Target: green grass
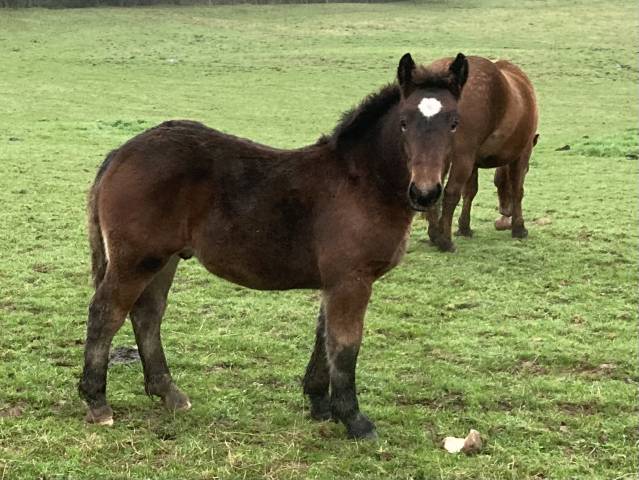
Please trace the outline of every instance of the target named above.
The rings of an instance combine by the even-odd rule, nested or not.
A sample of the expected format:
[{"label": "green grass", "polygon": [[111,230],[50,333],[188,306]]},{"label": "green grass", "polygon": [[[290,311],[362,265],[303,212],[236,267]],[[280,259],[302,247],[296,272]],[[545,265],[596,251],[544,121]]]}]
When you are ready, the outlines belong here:
[{"label": "green grass", "polygon": [[[631,1],[515,1],[410,4],[265,6],[0,11],[0,479],[111,479],[115,478],[192,479],[623,479],[637,476],[637,130],[636,5]],[[348,442],[340,425],[310,423],[299,382],[312,345],[318,295],[314,292],[263,293],[246,290],[214,278],[193,261],[182,264],[171,295],[163,335],[173,374],[195,404],[189,413],[173,416],[144,394],[140,364],[114,366],[110,372],[109,395],[117,417],[113,428],[86,427],[75,385],[81,368],[86,309],[91,294],[85,224],[85,193],[104,154],[139,131],[168,118],[195,118],[222,130],[281,147],[303,146],[333,127],[340,113],[392,78],[399,59],[407,50],[420,62],[461,52],[513,59],[528,72],[537,89],[541,113],[540,139],[527,180],[524,210],[530,238],[519,242],[493,229],[497,203],[491,171],[482,172],[472,220],[476,238],[457,241],[458,253],[442,255],[426,242],[424,222],[416,219],[410,248],[402,264],[377,283],[368,313],[358,373],[362,408],[378,422],[379,443]],[[438,446],[445,435],[465,435],[476,427],[488,441],[482,453],[473,457],[449,455]],[[134,344],[128,323],[115,338],[114,345]]]}]

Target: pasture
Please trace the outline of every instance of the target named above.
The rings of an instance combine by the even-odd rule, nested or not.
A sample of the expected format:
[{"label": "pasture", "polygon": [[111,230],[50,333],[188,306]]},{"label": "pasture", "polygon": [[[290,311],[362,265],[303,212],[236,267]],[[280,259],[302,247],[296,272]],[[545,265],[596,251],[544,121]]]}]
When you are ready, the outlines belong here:
[{"label": "pasture", "polygon": [[[55,10],[0,10],[0,479],[118,479],[122,478],[187,479],[629,479],[637,476],[637,119],[637,9],[633,1],[452,1],[424,3],[191,7]],[[172,415],[144,393],[140,362],[110,367],[108,394],[116,415],[113,428],[87,426],[76,387],[81,368],[87,306],[92,293],[85,218],[86,192],[105,154],[138,132],[169,118],[195,119],[221,130],[279,147],[303,146],[331,130],[343,112],[393,78],[398,60],[407,51],[421,64],[459,52],[509,59],[522,66],[537,88],[541,139],[533,154],[523,206],[530,238],[521,242],[493,229],[497,203],[491,170],[481,171],[472,217],[473,239],[456,239],[457,253],[444,255],[427,242],[425,221],[416,216],[409,249],[402,263],[374,285],[358,367],[361,408],[377,422],[378,443],[347,441],[342,424],[310,422],[300,383],[313,343],[318,294],[310,291],[257,293],[217,279],[192,260],[180,264],[163,327],[163,339],[174,378],[194,403],[190,412]],[[477,456],[452,456],[439,447],[445,435],[464,436],[471,427],[482,432],[486,446]],[[114,347],[135,345],[129,322],[114,339]]]}]

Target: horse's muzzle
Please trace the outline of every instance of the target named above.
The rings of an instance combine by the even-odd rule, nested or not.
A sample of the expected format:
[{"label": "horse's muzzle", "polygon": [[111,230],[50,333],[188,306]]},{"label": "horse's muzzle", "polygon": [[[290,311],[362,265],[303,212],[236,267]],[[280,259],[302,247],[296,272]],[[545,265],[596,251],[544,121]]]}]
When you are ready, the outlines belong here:
[{"label": "horse's muzzle", "polygon": [[417,187],[414,182],[411,182],[408,190],[408,195],[411,207],[415,210],[423,211],[435,204],[441,195],[442,191],[442,187],[441,183],[438,183],[433,187],[427,190],[422,190]]}]

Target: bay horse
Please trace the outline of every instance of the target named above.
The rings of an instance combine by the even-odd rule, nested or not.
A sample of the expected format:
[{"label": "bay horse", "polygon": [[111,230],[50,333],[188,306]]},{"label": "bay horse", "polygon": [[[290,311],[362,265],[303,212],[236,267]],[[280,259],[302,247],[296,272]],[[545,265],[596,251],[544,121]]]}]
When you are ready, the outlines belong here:
[{"label": "bay horse", "polygon": [[[414,213],[435,203],[440,195],[446,149],[451,147],[457,121],[457,103],[468,74],[468,62],[462,53],[448,67],[435,74],[416,65],[409,53],[400,58],[396,81],[364,99],[360,105],[345,114],[332,133],[309,146],[293,150],[276,149],[217,131],[193,121],[167,121],[138,135],[107,155],[89,192],[89,232],[95,293],[89,307],[83,371],[78,388],[88,407],[87,422],[101,424],[113,424],[113,412],[106,400],[107,359],[113,337],[129,313],[142,362],[147,395],[159,396],[171,411],[189,409],[191,401],[173,382],[162,347],[160,328],[169,290],[180,258],[195,257],[213,274],[240,285],[259,290],[320,289],[322,293],[314,347],[303,381],[303,392],[309,397],[311,418],[320,420],[332,418],[343,422],[351,438],[376,438],[375,425],[359,410],[355,380],[356,362],[361,342],[364,316],[374,281],[397,265],[404,253]],[[442,156],[429,155],[429,141],[443,135],[447,141],[437,143]]]},{"label": "bay horse", "polygon": [[[538,110],[533,86],[527,76],[519,67],[505,60],[493,61],[481,57],[467,56],[470,72],[458,105],[459,131],[455,136],[453,146],[447,159],[450,169],[441,205],[441,216],[438,205],[427,208],[428,234],[431,241],[443,251],[451,251],[455,249],[451,236],[452,218],[456,207],[463,194],[463,205],[459,220],[458,235],[470,237],[473,233],[470,227],[470,213],[473,200],[478,190],[478,168],[497,168],[494,180],[498,190],[501,218],[494,223],[498,230],[511,229],[513,238],[523,238],[527,236],[522,213],[523,186],[532,150],[537,141]],[[449,68],[452,58],[443,58],[435,61],[424,68],[434,75]],[[432,142],[428,150],[430,155],[439,156],[439,148]],[[441,140],[443,148],[447,148],[447,141]]]}]

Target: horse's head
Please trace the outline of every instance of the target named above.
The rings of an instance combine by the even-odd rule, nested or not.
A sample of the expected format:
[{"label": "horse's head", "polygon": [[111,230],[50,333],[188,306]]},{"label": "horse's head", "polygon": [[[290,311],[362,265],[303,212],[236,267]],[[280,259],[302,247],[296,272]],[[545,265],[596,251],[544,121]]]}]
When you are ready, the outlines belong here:
[{"label": "horse's head", "polygon": [[459,122],[457,108],[457,104],[468,75],[468,60],[460,52],[447,68],[440,72],[417,68],[410,54],[406,53],[401,59],[398,68],[398,80],[401,92],[398,129],[401,135],[401,140],[411,178],[408,190],[408,196],[411,206],[416,210],[424,210],[435,203],[442,193],[442,182],[450,162],[454,136]]}]

